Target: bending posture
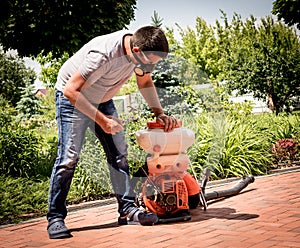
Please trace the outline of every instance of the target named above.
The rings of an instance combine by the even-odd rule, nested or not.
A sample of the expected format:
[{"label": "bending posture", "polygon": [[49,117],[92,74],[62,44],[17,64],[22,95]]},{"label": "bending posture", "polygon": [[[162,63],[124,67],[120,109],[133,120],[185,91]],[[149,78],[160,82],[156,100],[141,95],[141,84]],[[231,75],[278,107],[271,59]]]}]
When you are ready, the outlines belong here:
[{"label": "bending posture", "polygon": [[118,204],[118,211],[120,215],[117,222],[121,225],[126,224],[128,219],[138,221],[143,225],[152,225],[158,221],[156,214],[143,212],[137,208],[134,202],[135,197],[130,186],[129,166],[127,162],[127,146],[121,122],[118,117],[112,98],[124,83],[135,73],[139,90],[154,113],[157,121],[165,125],[164,131],[170,131],[177,125],[177,120],[170,116],[165,115],[161,106],[150,74],[154,68],[155,63],[166,57],[168,52],[168,42],[163,32],[158,28],[150,26],[140,28],[133,34],[128,31],[121,31],[97,37],[86,44],[70,58],[65,62],[59,72],[56,87],[56,106],[58,129],[58,154],[53,169],[50,182],[49,199],[49,206],[47,215],[48,223],[47,229],[50,238],[64,238],[71,237],[70,232],[66,226],[64,220],[67,216],[66,199],[85,136],[86,129],[90,128],[100,141],[105,152],[110,172],[110,177]]}]

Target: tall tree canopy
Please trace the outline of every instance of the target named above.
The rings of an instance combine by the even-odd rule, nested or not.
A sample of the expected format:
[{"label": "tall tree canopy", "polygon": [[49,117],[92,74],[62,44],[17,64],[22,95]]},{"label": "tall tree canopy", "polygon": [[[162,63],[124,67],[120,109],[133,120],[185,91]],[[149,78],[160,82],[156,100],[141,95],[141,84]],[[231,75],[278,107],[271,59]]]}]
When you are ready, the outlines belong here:
[{"label": "tall tree canopy", "polygon": [[64,52],[72,53],[93,37],[122,29],[134,18],[134,11],[136,7],[136,0],[88,0],[84,1],[72,0],[1,0],[0,12],[0,41],[6,49],[10,48],[17,49],[20,55],[38,55],[42,50],[46,53],[51,51],[58,56]]},{"label": "tall tree canopy", "polygon": [[300,0],[276,0],[273,2],[273,6],[272,13],[278,16],[279,18],[284,20],[286,24],[290,25],[297,25],[297,28],[300,29]]},{"label": "tall tree canopy", "polygon": [[261,99],[268,99],[268,105],[271,110],[277,113],[290,107],[300,94],[300,42],[295,30],[285,25],[281,22],[276,22],[270,16],[261,19],[261,24],[257,24],[253,16],[244,22],[239,19],[232,23],[230,39],[230,47],[227,55],[227,59],[224,64],[226,73],[227,87],[232,90],[238,90],[239,94],[253,93],[254,97]]},{"label": "tall tree canopy", "polygon": [[[182,38],[182,43],[177,43],[171,38],[171,45],[176,48],[175,53],[189,61],[197,66],[199,70],[206,74],[211,82],[222,81],[227,81],[225,87],[230,91],[236,91],[240,95],[251,93],[257,98],[264,100],[268,99],[268,104],[270,109],[275,112],[279,112],[292,106],[295,101],[299,101],[300,89],[300,41],[295,29],[286,25],[282,22],[277,22],[271,17],[262,18],[258,23],[253,16],[243,21],[240,15],[235,14],[229,23],[225,13],[223,13],[224,24],[217,21],[215,26],[210,26],[201,18],[196,18],[196,25],[195,29],[189,28],[186,30],[180,29],[180,33]],[[172,37],[172,31],[167,34]],[[198,83],[200,83],[200,77],[198,77]]]}]

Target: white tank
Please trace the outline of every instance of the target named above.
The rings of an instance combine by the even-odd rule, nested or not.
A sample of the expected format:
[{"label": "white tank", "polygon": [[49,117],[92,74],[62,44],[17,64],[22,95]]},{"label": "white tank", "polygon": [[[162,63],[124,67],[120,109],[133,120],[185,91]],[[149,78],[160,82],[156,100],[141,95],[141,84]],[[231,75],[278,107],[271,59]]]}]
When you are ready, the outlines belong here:
[{"label": "white tank", "polygon": [[174,129],[170,132],[165,132],[161,127],[155,128],[150,128],[136,132],[136,136],[138,144],[144,149],[147,153],[152,154],[156,157],[156,156],[167,155],[173,155],[182,153],[186,153],[187,149],[194,143],[195,139],[195,135],[193,131],[187,128],[181,127],[181,124],[179,127]]}]

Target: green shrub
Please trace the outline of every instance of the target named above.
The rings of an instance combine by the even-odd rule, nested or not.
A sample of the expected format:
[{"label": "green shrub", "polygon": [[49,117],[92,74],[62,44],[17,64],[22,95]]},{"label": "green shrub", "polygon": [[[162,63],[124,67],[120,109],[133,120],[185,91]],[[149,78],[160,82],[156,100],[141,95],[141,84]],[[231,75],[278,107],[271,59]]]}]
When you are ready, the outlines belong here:
[{"label": "green shrub", "polygon": [[18,177],[27,177],[32,176],[35,172],[36,165],[39,160],[39,139],[32,130],[15,125],[13,126],[6,126],[7,130],[1,129],[1,138],[0,143],[1,153],[0,157],[1,169],[1,174],[6,174]]},{"label": "green shrub", "polygon": [[48,198],[48,190],[49,180],[41,181],[35,181],[30,179],[24,178],[13,178],[3,174],[0,178],[0,225],[15,222],[45,214],[47,210]]},{"label": "green shrub", "polygon": [[50,133],[48,134],[44,134],[40,140],[40,146],[39,155],[40,159],[38,165],[37,167],[36,165],[35,175],[39,177],[42,177],[49,178],[51,174],[52,168],[56,159],[57,155],[57,135],[52,134],[54,133]]},{"label": "green shrub", "polygon": [[128,146],[128,155],[127,159],[130,166],[131,172],[131,174],[134,174],[139,168],[145,164],[145,162],[146,152],[141,148],[137,142],[136,137],[136,132],[140,130],[145,129],[147,124],[147,121],[153,120],[152,116],[146,115],[139,115],[139,113],[134,111],[132,112],[126,116],[124,125],[124,129]]},{"label": "green shrub", "polygon": [[2,97],[8,101],[14,108],[21,98],[22,92],[22,88],[29,84],[33,84],[35,77],[35,73],[30,69],[26,68],[25,64],[23,59],[18,56],[17,52],[13,50],[5,51],[1,45],[0,46],[0,93]]},{"label": "green shrub", "polygon": [[41,159],[39,169],[41,175],[50,176],[52,167],[53,167],[57,154],[57,141],[58,143],[57,124],[55,118],[56,113],[55,112],[55,104],[54,97],[55,89],[50,89],[45,97],[42,98],[41,103],[41,109],[42,113],[35,121],[35,126],[34,128],[36,132],[40,134],[41,139],[40,140],[41,145],[40,154]]},{"label": "green shrub", "polygon": [[300,137],[300,119],[299,115],[282,113],[282,114],[277,115],[273,114],[268,114],[254,115],[253,118],[254,121],[257,122],[261,132],[268,137],[269,140],[272,144],[281,139],[288,138],[295,138]]},{"label": "green shrub", "polygon": [[189,153],[194,169],[199,174],[203,169],[207,167],[211,169],[213,178],[225,178],[245,175],[250,174],[256,175],[266,173],[270,160],[270,154],[268,150],[268,144],[266,137],[259,135],[257,126],[246,119],[238,119],[220,114],[211,115],[206,113],[203,113],[196,118],[197,123],[196,140],[192,147],[190,148]]},{"label": "green shrub", "polygon": [[216,168],[217,175],[222,178],[226,178],[232,176],[241,176],[250,174],[257,175],[261,174],[265,174],[270,163],[270,154],[268,150],[268,145],[266,137],[260,135],[255,131],[257,130],[256,126],[244,120],[229,120],[226,126],[226,134],[225,145],[220,162]]},{"label": "green shrub", "polygon": [[49,165],[53,160],[53,151],[56,151],[56,140],[48,140],[47,142],[39,135],[37,130],[33,128],[36,124],[30,123],[25,125],[15,118],[17,113],[14,108],[9,105],[7,101],[2,98],[0,101],[0,146],[1,150],[0,157],[0,173],[16,177],[26,177],[49,176],[50,169]]},{"label": "green shrub", "polygon": [[5,174],[15,176],[29,176],[33,173],[37,163],[39,159],[38,156],[38,146],[39,140],[34,131],[26,127],[21,126],[19,123],[14,120],[15,111],[3,98],[0,108],[0,147],[1,151],[0,156],[0,170],[1,174]]},{"label": "green shrub", "polygon": [[86,200],[100,199],[108,195],[112,192],[112,189],[109,176],[109,172],[106,158],[100,142],[94,135],[89,129],[88,129],[83,148],[81,152],[80,159],[75,171],[69,196],[68,197],[68,201],[71,202]]},{"label": "green shrub", "polygon": [[271,137],[273,142],[282,139],[286,138],[290,138],[294,139],[300,137],[300,120],[299,116],[291,114],[281,114],[277,116],[273,116],[273,120],[269,123],[272,125],[272,129],[270,129],[270,131]]},{"label": "green shrub", "polygon": [[[295,145],[295,150],[300,139],[300,119],[298,114],[292,114],[282,113],[278,115],[272,114],[265,114],[261,115],[253,116],[253,121],[257,122],[257,126],[259,127],[259,131],[260,135],[265,136],[267,139],[268,146],[267,149],[272,156],[273,160],[270,169],[275,168],[279,168],[286,165],[291,165],[299,160],[299,151],[295,153],[295,156],[283,158],[284,154],[286,151],[282,150],[278,153],[274,150],[274,146],[280,144],[287,139],[291,139]],[[284,147],[279,146],[280,149]]]}]

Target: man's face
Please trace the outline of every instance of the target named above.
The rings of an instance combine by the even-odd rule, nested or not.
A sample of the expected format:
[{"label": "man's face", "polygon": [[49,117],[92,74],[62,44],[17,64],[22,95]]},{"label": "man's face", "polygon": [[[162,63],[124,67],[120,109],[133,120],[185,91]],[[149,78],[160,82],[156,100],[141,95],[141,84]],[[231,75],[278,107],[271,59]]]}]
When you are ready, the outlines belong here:
[{"label": "man's face", "polygon": [[154,70],[155,66],[155,64],[161,60],[162,58],[156,54],[149,52],[144,52],[137,48],[136,47],[135,51],[131,51],[133,52],[133,58],[134,56],[136,66],[134,70],[137,76],[143,76],[148,73],[150,73]]}]

